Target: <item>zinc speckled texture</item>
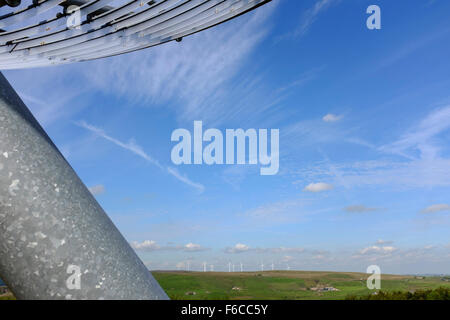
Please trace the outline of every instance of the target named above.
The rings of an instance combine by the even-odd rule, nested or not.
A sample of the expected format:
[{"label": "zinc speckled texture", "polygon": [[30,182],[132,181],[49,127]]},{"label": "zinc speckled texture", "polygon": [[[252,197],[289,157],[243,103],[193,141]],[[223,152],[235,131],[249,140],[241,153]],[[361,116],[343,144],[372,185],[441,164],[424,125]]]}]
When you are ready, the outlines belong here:
[{"label": "zinc speckled texture", "polygon": [[169,299],[165,293],[64,158],[0,72],[0,276],[19,299]]}]

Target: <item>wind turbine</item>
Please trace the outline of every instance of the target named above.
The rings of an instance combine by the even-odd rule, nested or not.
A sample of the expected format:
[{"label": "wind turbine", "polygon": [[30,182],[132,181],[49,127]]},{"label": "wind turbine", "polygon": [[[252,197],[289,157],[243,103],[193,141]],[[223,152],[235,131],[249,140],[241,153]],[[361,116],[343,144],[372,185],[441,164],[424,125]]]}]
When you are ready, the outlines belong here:
[{"label": "wind turbine", "polygon": [[203,272],[206,272],[206,262],[203,262]]},{"label": "wind turbine", "polygon": [[241,261],[240,265],[240,269],[242,273],[243,271],[243,265]]},{"label": "wind turbine", "polygon": [[261,265],[261,271],[264,271],[264,264],[262,260]]},{"label": "wind turbine", "polygon": [[227,272],[231,272],[231,262],[229,262],[228,265],[228,269],[229,271]]}]

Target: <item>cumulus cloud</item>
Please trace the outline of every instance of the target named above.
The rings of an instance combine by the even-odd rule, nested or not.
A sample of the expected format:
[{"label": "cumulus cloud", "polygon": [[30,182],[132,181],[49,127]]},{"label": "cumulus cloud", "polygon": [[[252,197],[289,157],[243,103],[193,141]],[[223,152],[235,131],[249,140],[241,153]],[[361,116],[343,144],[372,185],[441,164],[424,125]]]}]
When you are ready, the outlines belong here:
[{"label": "cumulus cloud", "polygon": [[330,114],[325,115],[322,119],[323,121],[328,122],[336,122],[342,119],[343,116],[339,115],[337,115],[329,113]]},{"label": "cumulus cloud", "polygon": [[201,246],[202,245],[191,243],[189,243],[184,246],[184,250],[187,251],[194,252],[199,251],[203,251],[206,249]]},{"label": "cumulus cloud", "polygon": [[[205,247],[204,247],[198,244],[193,243],[189,243],[183,246],[179,250],[190,252],[195,252],[206,251],[210,249]],[[177,249],[180,247],[178,246],[173,247],[176,249]]]},{"label": "cumulus cloud", "polygon": [[146,240],[140,243],[135,241],[131,243],[132,247],[137,250],[141,250],[152,251],[160,249],[160,247],[161,246],[157,245],[156,241],[152,240]]},{"label": "cumulus cloud", "polygon": [[320,182],[318,183],[312,183],[307,186],[303,189],[303,191],[312,192],[317,193],[315,192],[320,192],[330,190],[334,189],[332,188],[334,187],[330,184]]},{"label": "cumulus cloud", "polygon": [[377,211],[379,209],[375,208],[367,207],[363,205],[351,205],[353,206],[348,206],[344,208],[345,211],[351,213],[361,213]]},{"label": "cumulus cloud", "polygon": [[238,253],[249,252],[261,254],[297,254],[304,253],[305,249],[304,248],[296,247],[267,247],[251,248],[248,246],[244,244],[238,243],[233,247],[229,247],[225,249],[226,254],[227,253]]},{"label": "cumulus cloud", "polygon": [[94,196],[102,194],[105,192],[105,187],[103,185],[99,184],[100,185],[95,185],[88,188],[89,190]]},{"label": "cumulus cloud", "polygon": [[256,248],[253,250],[257,253],[261,253],[280,254],[280,253],[287,254],[295,254],[304,253],[305,251],[305,249],[304,248],[296,247],[274,247],[270,248]]},{"label": "cumulus cloud", "polygon": [[432,205],[421,210],[422,213],[434,213],[444,211],[450,211],[450,205],[446,204],[434,204],[436,205]]},{"label": "cumulus cloud", "polygon": [[393,246],[371,246],[363,249],[358,252],[362,255],[375,254],[387,254],[391,253],[396,250]]},{"label": "cumulus cloud", "polygon": [[377,240],[375,244],[378,245],[388,245],[393,243],[393,241],[386,240],[380,239],[378,240]]},{"label": "cumulus cloud", "polygon": [[250,247],[246,245],[241,243],[237,243],[234,247],[229,247],[225,249],[225,252],[228,253],[239,253],[246,252],[250,250]]},{"label": "cumulus cloud", "polygon": [[146,251],[174,251],[195,252],[204,251],[209,249],[200,245],[191,242],[184,245],[174,245],[160,246],[156,241],[152,240],[146,240],[142,242],[133,241],[131,245],[135,250]]}]

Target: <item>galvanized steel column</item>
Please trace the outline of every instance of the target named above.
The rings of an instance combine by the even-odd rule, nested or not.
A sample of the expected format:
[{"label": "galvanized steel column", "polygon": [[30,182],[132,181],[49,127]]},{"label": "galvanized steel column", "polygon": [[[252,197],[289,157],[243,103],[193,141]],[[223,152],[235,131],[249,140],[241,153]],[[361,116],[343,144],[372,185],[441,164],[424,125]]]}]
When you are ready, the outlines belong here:
[{"label": "galvanized steel column", "polygon": [[169,299],[165,293],[59,151],[1,73],[0,74],[0,276],[19,299]]}]

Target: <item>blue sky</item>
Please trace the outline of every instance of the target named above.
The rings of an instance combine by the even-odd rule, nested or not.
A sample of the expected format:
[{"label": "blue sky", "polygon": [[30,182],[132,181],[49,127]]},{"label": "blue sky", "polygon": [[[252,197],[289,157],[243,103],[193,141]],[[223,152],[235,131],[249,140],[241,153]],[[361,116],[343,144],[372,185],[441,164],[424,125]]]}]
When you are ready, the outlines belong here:
[{"label": "blue sky", "polygon": [[[450,23],[448,19],[450,3],[446,1],[275,0],[257,10],[217,27],[173,43],[113,58],[50,68],[8,71],[4,73],[102,206],[151,269],[187,269],[201,270],[204,261],[216,270],[228,270],[228,263],[243,263],[245,270],[258,270],[261,264],[278,269],[365,271],[369,265],[376,264],[388,273],[444,273],[450,270],[450,66]],[[280,128],[280,172],[274,176],[260,176],[258,166],[240,165],[174,165],[171,161],[171,132],[178,128],[193,129],[193,120],[202,120],[204,128]],[[373,3],[381,7],[382,30],[368,30],[366,8]]]}]

